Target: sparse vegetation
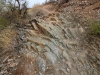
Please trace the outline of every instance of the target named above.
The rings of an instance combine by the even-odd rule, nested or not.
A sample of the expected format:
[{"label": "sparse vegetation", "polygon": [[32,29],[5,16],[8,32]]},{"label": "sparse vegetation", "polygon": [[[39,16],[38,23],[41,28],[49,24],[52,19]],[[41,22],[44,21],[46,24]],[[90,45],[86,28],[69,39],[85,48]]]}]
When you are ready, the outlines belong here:
[{"label": "sparse vegetation", "polygon": [[[1,31],[0,32],[0,47],[1,49],[0,50],[5,51],[3,50],[7,50],[10,45],[12,41],[12,40],[16,35],[15,29],[12,28],[14,27],[8,27],[6,28]],[[13,42],[14,42],[14,41],[13,40]]]},{"label": "sparse vegetation", "polygon": [[100,35],[100,21],[96,21],[89,23],[89,34],[94,35]]},{"label": "sparse vegetation", "polygon": [[7,26],[8,21],[4,18],[0,17],[0,30]]},{"label": "sparse vegetation", "polygon": [[[3,22],[1,23],[3,23],[5,19],[6,20],[11,24],[12,23],[19,23],[19,25],[21,21],[22,22],[21,20],[25,19],[27,15],[27,2],[24,0],[23,1],[19,0],[6,0],[8,1],[4,0],[0,0],[0,17],[4,17],[2,19]],[[5,23],[6,23],[7,22],[5,22]],[[3,26],[4,26],[5,25],[3,25]]]}]

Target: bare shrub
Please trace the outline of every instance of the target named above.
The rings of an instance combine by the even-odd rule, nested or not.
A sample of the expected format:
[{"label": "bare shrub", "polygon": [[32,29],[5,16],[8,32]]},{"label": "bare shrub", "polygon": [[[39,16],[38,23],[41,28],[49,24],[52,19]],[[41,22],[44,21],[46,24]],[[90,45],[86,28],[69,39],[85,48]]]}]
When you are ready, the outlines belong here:
[{"label": "bare shrub", "polygon": [[46,0],[45,4],[46,3],[52,3],[56,2],[58,5],[63,4],[69,1],[70,0]]},{"label": "bare shrub", "polygon": [[25,19],[27,16],[27,2],[24,0],[6,0],[8,1],[4,0],[6,1],[0,1],[0,4],[1,8],[0,6],[1,13],[0,11],[0,16],[8,20],[10,24],[13,23],[19,23],[21,19],[22,20]]},{"label": "bare shrub", "polygon": [[58,4],[62,4],[68,2],[70,0],[57,0]]},{"label": "bare shrub", "polygon": [[46,0],[44,4],[55,3],[57,1],[55,0]]}]

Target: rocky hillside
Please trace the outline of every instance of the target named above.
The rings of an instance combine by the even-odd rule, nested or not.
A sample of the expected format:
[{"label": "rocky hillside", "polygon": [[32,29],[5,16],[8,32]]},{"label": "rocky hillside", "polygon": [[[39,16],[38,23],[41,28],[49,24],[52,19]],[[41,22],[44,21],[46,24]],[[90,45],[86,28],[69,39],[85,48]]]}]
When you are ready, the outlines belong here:
[{"label": "rocky hillside", "polygon": [[[44,12],[42,15],[36,15],[34,19],[34,13],[35,15],[34,11],[33,14],[31,11],[30,15],[32,16],[28,23],[23,27],[18,27],[15,34],[16,34],[15,40],[12,41],[16,44],[11,43],[11,45],[12,47],[9,46],[10,49],[6,51],[5,55],[1,53],[0,62],[0,75],[100,75],[100,38],[96,36],[90,37],[87,35],[87,31],[88,27],[86,23],[87,20],[93,18],[91,19],[99,20],[99,16],[100,8],[99,9],[100,2],[96,3],[95,2],[91,5],[85,4],[87,5],[82,4],[80,1],[75,4],[74,1],[70,1],[70,2],[64,4],[60,6],[59,7],[55,5],[53,7],[51,4],[47,4],[41,7],[41,8],[45,9],[46,12]],[[49,7],[56,8],[56,10],[47,10]],[[47,14],[43,15],[45,13]],[[6,52],[9,51],[10,50],[10,52]],[[86,13],[87,11],[87,15]]]}]

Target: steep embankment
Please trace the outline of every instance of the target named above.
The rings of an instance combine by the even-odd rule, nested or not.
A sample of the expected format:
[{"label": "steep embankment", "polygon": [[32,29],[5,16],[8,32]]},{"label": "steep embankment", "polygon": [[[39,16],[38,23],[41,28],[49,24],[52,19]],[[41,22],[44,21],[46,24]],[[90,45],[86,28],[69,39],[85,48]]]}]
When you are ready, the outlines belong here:
[{"label": "steep embankment", "polygon": [[[86,41],[84,37],[85,31],[85,29],[70,15],[66,8],[61,11],[63,12],[56,14],[58,13],[49,14],[50,16],[45,17],[42,19],[36,19],[31,20],[31,24],[26,24],[26,26],[20,37],[24,42],[23,47],[20,52],[22,56],[22,60],[15,71],[13,75],[52,75],[99,75],[100,73],[99,65],[100,65],[99,61],[100,61],[99,57],[99,53],[96,53],[95,50],[96,50],[99,52],[100,43],[98,41],[98,47],[94,46],[96,45],[90,46]],[[95,49],[93,53],[95,53],[95,56],[90,54],[90,48],[93,49]],[[95,45],[95,42],[94,43]]]},{"label": "steep embankment", "polygon": [[[19,56],[16,52],[15,55],[11,52],[13,56],[10,56],[5,59],[4,65],[0,65],[1,66],[0,69],[1,70],[0,74],[3,75],[3,74],[6,75],[100,75],[100,41],[99,37],[88,39],[88,37],[84,34],[86,34],[86,30],[87,26],[83,24],[84,23],[79,20],[76,19],[80,19],[75,16],[77,14],[73,13],[73,15],[71,12],[85,10],[83,11],[88,11],[82,8],[80,9],[73,9],[76,8],[76,5],[74,6],[67,4],[64,5],[58,9],[57,9],[59,12],[52,13],[52,12],[45,16],[46,15],[39,16],[35,19],[30,20],[28,24],[24,25],[26,26],[22,28],[18,28],[17,33],[19,38],[17,41],[19,45],[17,50],[20,54]],[[79,15],[84,16],[83,12],[80,12]]]}]

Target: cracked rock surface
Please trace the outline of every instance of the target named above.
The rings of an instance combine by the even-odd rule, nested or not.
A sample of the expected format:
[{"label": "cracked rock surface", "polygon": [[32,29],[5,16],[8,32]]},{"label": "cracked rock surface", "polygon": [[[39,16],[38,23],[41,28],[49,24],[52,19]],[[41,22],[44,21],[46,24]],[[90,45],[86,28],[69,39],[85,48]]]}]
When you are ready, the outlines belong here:
[{"label": "cracked rock surface", "polygon": [[[82,24],[83,22],[80,23],[75,17],[76,17],[75,14],[73,15],[70,13],[75,11],[80,17],[80,15],[87,18],[87,17],[91,18],[91,16],[88,14],[82,12],[83,10],[90,9],[90,8],[86,7],[90,4],[85,4],[85,6],[82,5],[84,5],[84,1],[82,0],[83,4],[79,4],[79,8],[76,8],[77,5],[75,1],[70,4],[72,5],[66,6],[62,11],[60,6],[59,12],[40,17],[30,20],[30,23],[25,24],[25,26],[23,27],[19,27],[16,31],[15,33],[12,33],[12,35],[16,34],[17,35],[10,38],[14,38],[11,41],[11,45],[8,43],[6,43],[6,46],[9,46],[9,50],[4,52],[2,51],[1,46],[2,42],[0,41],[0,75],[100,75],[100,37],[96,38],[97,37],[87,38],[86,33],[86,29],[85,25]],[[99,8],[98,13],[94,13],[97,15],[99,15],[99,13],[100,9]],[[15,32],[13,31],[9,31],[9,33],[13,32]],[[0,34],[0,40],[1,38],[2,37]],[[96,3],[99,5],[100,1],[99,3]],[[9,34],[5,35],[8,36],[8,35]],[[91,10],[86,10],[89,11]]]},{"label": "cracked rock surface", "polygon": [[98,41],[99,48],[98,48],[95,46],[93,46],[95,54],[96,55],[91,54],[87,45],[82,38],[85,31],[85,30],[80,24],[73,20],[73,19],[71,16],[69,17],[68,13],[64,14],[65,12],[64,13],[60,13],[59,16],[56,16],[56,14],[52,16],[53,21],[49,21],[47,20],[48,18],[44,21],[42,21],[36,24],[33,22],[32,21],[32,25],[35,26],[33,30],[33,28],[27,28],[27,27],[21,31],[23,32],[18,35],[22,35],[20,37],[24,43],[22,49],[21,47],[20,54],[22,55],[22,59],[16,70],[14,71],[13,75],[100,75],[100,56],[97,52],[97,56],[95,50],[99,51],[100,47],[100,43]]}]

